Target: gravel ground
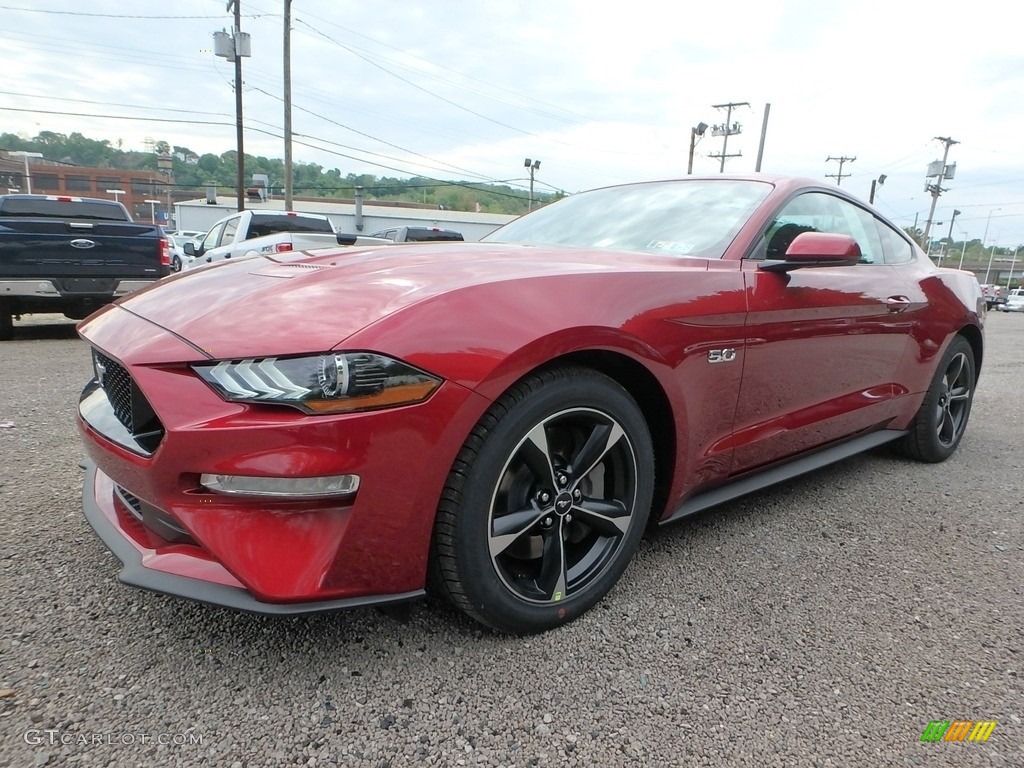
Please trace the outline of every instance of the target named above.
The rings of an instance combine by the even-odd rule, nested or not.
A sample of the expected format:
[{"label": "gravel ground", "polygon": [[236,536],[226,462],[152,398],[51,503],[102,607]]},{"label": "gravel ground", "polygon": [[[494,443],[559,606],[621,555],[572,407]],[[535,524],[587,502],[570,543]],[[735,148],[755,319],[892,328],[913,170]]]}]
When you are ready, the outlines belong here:
[{"label": "gravel ground", "polygon": [[[0,597],[0,765],[23,766],[488,766],[964,766],[1024,766],[1024,598],[1024,488],[1020,445],[1024,430],[1024,317],[991,314],[987,356],[968,433],[953,460],[927,467],[880,453],[859,457],[650,534],[621,583],[597,609],[565,628],[528,639],[494,635],[431,603],[417,603],[405,625],[372,610],[303,618],[261,618],[130,589],[116,582],[117,562],[88,527],[80,511],[81,451],[73,422],[78,394],[89,372],[87,349],[67,323],[18,324],[16,341],[0,345],[0,561],[3,588]],[[996,720],[998,725],[987,743],[920,743],[929,720]]]}]

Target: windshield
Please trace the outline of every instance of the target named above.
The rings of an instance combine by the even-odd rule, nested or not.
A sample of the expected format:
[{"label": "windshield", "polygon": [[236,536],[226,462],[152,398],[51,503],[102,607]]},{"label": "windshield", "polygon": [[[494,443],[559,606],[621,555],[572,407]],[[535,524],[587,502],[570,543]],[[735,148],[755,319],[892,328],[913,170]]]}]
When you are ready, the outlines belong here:
[{"label": "windshield", "polygon": [[688,180],[646,183],[599,189],[571,196],[513,221],[484,238],[488,242],[554,245],[651,252],[705,258],[721,258],[738,231],[773,188],[769,183],[755,181],[724,180]]}]

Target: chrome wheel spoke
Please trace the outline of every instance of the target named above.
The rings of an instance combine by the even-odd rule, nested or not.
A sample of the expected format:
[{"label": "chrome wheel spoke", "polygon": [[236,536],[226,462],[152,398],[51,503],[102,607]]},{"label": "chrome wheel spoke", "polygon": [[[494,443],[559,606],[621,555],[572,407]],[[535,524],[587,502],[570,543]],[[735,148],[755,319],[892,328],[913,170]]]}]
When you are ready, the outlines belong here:
[{"label": "chrome wheel spoke", "polygon": [[962,354],[958,354],[950,363],[947,369],[946,379],[947,383],[947,390],[952,389],[963,373],[966,365],[966,357]]},{"label": "chrome wheel spoke", "polygon": [[537,586],[546,599],[552,601],[562,600],[566,596],[567,576],[567,569],[565,547],[562,532],[562,522],[553,527],[545,538],[543,547],[541,571],[537,579]]},{"label": "chrome wheel spoke", "polygon": [[584,444],[571,461],[572,476],[576,481],[588,475],[603,459],[608,452],[624,435],[622,428],[615,422],[608,424],[596,424]]},{"label": "chrome wheel spoke", "polygon": [[952,440],[954,433],[952,419],[947,409],[943,408],[941,413],[938,431],[938,436],[940,441],[947,444]]},{"label": "chrome wheel spoke", "polygon": [[551,511],[541,509],[535,505],[531,506],[509,514],[498,517],[493,522],[491,534],[489,538],[489,549],[492,557],[498,556],[504,552],[525,534],[533,529]]},{"label": "chrome wheel spoke", "polygon": [[630,521],[630,515],[624,504],[616,500],[592,500],[586,499],[580,503],[573,505],[574,519],[587,524],[603,535],[608,536],[623,536],[628,529]]},{"label": "chrome wheel spoke", "polygon": [[969,399],[970,395],[970,389],[966,386],[951,389],[948,398],[951,401],[965,401]]},{"label": "chrome wheel spoke", "polygon": [[522,445],[521,452],[523,460],[534,475],[538,483],[542,485],[550,485],[551,490],[558,487],[555,469],[550,452],[546,431],[544,424],[539,424],[530,431]]}]

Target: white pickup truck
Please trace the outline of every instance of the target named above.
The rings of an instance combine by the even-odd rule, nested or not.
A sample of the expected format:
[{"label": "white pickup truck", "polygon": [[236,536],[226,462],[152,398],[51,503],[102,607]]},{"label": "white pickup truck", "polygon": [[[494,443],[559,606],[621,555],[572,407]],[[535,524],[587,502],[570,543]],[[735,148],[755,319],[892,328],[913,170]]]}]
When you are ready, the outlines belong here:
[{"label": "white pickup truck", "polygon": [[264,211],[247,211],[227,216],[215,223],[199,244],[185,243],[184,250],[188,261],[183,266],[186,270],[226,259],[236,259],[297,250],[306,250],[341,245],[389,244],[387,240],[346,234],[336,233],[327,216],[292,212]]}]

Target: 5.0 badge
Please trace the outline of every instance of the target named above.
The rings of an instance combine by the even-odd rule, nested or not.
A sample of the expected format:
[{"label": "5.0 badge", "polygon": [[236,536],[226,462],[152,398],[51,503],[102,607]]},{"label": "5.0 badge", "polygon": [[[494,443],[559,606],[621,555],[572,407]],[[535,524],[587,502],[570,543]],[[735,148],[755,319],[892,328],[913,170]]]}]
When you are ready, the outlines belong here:
[{"label": "5.0 badge", "polygon": [[722,349],[714,349],[708,351],[708,363],[722,363],[735,361],[737,356],[737,352],[735,348],[726,348]]}]

